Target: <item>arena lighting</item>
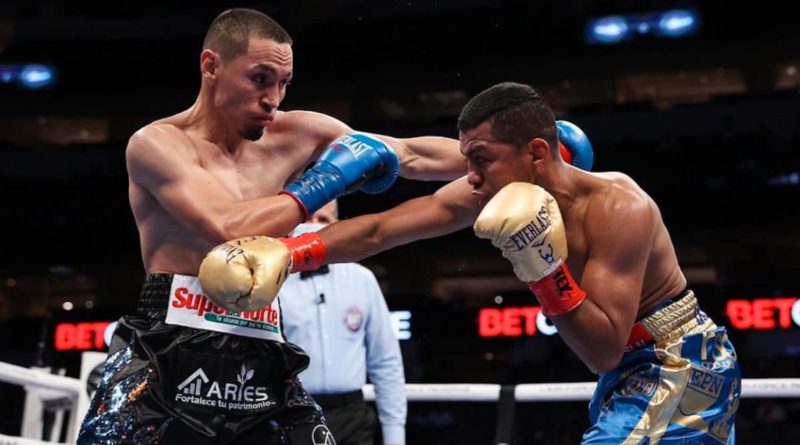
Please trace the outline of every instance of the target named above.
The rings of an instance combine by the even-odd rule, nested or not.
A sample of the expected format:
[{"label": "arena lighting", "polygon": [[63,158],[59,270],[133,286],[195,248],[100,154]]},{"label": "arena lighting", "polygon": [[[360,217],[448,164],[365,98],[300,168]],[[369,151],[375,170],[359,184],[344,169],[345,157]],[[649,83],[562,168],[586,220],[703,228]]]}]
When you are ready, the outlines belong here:
[{"label": "arena lighting", "polygon": [[613,44],[618,43],[629,36],[629,29],[627,20],[621,16],[610,16],[597,19],[590,20],[587,27],[587,41],[591,44]]},{"label": "arena lighting", "polygon": [[768,179],[768,185],[775,186],[793,186],[800,185],[800,172],[791,172],[791,173],[783,175],[774,176]]},{"label": "arena lighting", "polygon": [[614,44],[633,39],[637,34],[642,35],[651,34],[661,38],[673,38],[684,37],[692,34],[698,30],[700,26],[699,14],[693,9],[677,9],[660,12],[652,12],[640,14],[634,14],[614,15],[591,19],[587,22],[586,33],[586,41],[590,44]]},{"label": "arena lighting", "polygon": [[699,26],[699,19],[696,12],[689,10],[673,10],[662,13],[658,21],[658,25],[655,28],[655,34],[666,37],[681,37],[695,32]]},{"label": "arena lighting", "polygon": [[47,64],[2,64],[0,67],[0,83],[4,83],[9,84],[16,83],[27,89],[39,89],[48,87],[54,84],[57,78],[57,71],[54,66]]}]

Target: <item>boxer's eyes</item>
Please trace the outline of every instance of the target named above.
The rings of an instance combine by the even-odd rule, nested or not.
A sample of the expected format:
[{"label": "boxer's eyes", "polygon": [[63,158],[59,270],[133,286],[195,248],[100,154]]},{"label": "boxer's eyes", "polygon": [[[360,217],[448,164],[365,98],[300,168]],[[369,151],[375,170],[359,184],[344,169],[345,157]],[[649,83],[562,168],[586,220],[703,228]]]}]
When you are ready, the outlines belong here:
[{"label": "boxer's eyes", "polygon": [[264,83],[266,80],[266,76],[259,74],[252,77],[253,82],[260,85],[264,84]]}]

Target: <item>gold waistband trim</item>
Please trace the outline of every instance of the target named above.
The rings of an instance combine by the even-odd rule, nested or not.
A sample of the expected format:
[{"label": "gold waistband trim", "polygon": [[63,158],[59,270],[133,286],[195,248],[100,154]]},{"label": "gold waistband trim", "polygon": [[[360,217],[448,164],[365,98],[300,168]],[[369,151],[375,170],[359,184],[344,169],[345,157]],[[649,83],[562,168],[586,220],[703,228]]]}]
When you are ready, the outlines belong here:
[{"label": "gold waistband trim", "polygon": [[689,289],[685,296],[671,304],[649,315],[640,321],[656,342],[660,342],[671,337],[680,337],[690,332],[699,326],[698,320],[707,319],[706,315],[701,318],[697,316],[700,311],[695,294]]}]

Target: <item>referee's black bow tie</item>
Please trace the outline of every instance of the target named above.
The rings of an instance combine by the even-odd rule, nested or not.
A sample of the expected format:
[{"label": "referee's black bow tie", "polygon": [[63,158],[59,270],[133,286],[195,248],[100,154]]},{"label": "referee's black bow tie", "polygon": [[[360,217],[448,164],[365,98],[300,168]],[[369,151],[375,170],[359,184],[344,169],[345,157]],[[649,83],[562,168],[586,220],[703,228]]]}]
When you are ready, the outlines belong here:
[{"label": "referee's black bow tie", "polygon": [[321,275],[329,273],[329,267],[328,265],[324,265],[319,268],[313,271],[304,271],[300,272],[300,277],[301,279],[305,279],[315,275]]}]

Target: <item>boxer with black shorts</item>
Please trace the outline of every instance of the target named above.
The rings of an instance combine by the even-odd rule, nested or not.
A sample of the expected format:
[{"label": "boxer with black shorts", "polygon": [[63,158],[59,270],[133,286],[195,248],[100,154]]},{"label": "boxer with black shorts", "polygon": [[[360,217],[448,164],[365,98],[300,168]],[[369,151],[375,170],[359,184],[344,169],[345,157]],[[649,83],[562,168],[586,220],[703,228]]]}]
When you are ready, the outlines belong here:
[{"label": "boxer with black shorts", "polygon": [[[147,276],[136,313],[122,318],[115,333],[99,387],[79,433],[78,444],[160,443],[165,444],[259,443],[334,444],[318,408],[298,383],[296,375],[308,365],[306,353],[283,339],[280,306],[273,296],[285,275],[245,282],[211,276],[206,282],[222,299],[210,302],[197,277],[203,256],[221,241],[255,235],[283,236],[329,200],[357,189],[376,194],[389,187],[398,173],[406,178],[447,180],[463,175],[466,165],[458,150],[457,141],[438,137],[400,139],[357,133],[333,117],[306,111],[278,112],[293,74],[292,40],[281,26],[263,13],[247,9],[232,9],[221,14],[211,23],[200,56],[201,87],[196,101],[189,109],[145,126],[131,137],[126,151],[130,203],[136,222]],[[243,241],[228,253],[230,259],[247,259],[264,247],[257,239]],[[253,266],[261,279],[268,270]],[[314,158],[317,162],[303,173]]]}]

